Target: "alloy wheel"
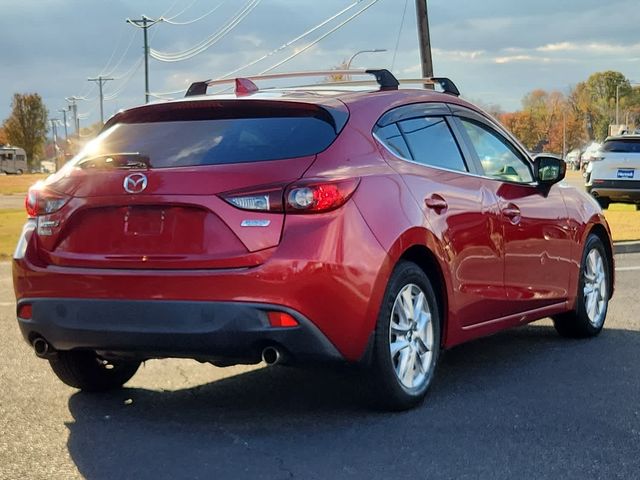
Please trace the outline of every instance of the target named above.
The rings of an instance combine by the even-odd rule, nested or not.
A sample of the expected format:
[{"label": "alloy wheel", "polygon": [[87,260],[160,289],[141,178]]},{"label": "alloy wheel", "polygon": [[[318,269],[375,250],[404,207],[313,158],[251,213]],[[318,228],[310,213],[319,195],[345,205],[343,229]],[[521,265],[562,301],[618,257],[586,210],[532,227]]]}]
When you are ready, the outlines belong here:
[{"label": "alloy wheel", "polygon": [[432,321],[432,316],[427,299],[421,288],[414,284],[408,284],[403,287],[397,295],[392,309],[389,330],[389,344],[392,363],[397,377],[401,384],[408,389],[420,389],[428,379],[433,368],[434,352],[434,329]]},{"label": "alloy wheel", "polygon": [[583,296],[585,311],[591,324],[597,328],[602,324],[606,310],[607,294],[607,282],[603,259],[599,250],[594,248],[589,253],[586,259],[583,275]]}]

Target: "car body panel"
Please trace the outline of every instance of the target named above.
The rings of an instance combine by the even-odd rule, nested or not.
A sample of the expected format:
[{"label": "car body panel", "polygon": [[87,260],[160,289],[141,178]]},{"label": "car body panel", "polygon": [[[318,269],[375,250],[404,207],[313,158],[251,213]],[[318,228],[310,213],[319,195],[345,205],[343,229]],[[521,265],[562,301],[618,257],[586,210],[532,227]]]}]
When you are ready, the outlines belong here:
[{"label": "car body panel", "polygon": [[[420,248],[435,261],[437,287],[443,294],[443,345],[447,347],[573,308],[577,292],[577,275],[586,235],[597,226],[609,232],[599,208],[585,194],[557,185],[546,193],[533,186],[513,186],[471,173],[454,172],[410,163],[388,152],[372,134],[376,120],[395,107],[431,102],[446,105],[452,112],[466,110],[493,122],[489,117],[462,99],[433,91],[401,90],[373,92],[261,92],[236,101],[307,102],[336,109],[349,120],[329,148],[312,157],[250,164],[150,170],[147,192],[133,195],[120,191],[128,171],[108,172],[103,178],[69,169],[46,183],[47,187],[73,197],[58,213],[37,219],[39,223],[58,220],[57,233],[27,233],[21,244],[27,244],[25,256],[17,255],[13,264],[14,287],[18,301],[32,298],[139,301],[233,302],[281,307],[309,320],[346,361],[355,362],[366,358],[385,290],[395,266],[409,250]],[[210,227],[202,230],[202,238],[222,238],[203,253],[189,244],[188,236],[145,238],[132,258],[125,245],[109,253],[114,224],[123,232],[124,223],[91,221],[78,228],[78,241],[70,241],[66,223],[76,214],[94,208],[112,209],[113,218],[124,218],[129,207],[164,206],[193,210],[191,230],[209,222]],[[352,197],[336,210],[315,214],[249,212],[230,205],[218,195],[232,190],[293,182],[300,178],[327,180],[358,178],[360,183]],[[504,226],[503,203],[517,201],[524,215],[520,225]],[[448,203],[445,211],[425,207],[425,198],[438,193]],[[241,228],[243,219],[271,220],[268,228]],[[176,249],[183,248],[183,258],[170,258],[171,247],[177,237]],[[184,101],[157,108],[167,115]],[[108,125],[140,112],[130,111],[113,118]],[[211,97],[195,97],[188,102],[211,102]],[[186,221],[187,214],[178,210],[174,217]],[[93,232],[101,238],[88,241]]]}]

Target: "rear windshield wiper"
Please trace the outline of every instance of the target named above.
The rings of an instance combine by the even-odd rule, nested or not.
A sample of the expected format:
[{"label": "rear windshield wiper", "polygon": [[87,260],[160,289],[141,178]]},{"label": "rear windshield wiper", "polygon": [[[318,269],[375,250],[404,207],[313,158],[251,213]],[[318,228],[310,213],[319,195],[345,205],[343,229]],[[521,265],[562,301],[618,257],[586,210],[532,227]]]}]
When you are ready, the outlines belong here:
[{"label": "rear windshield wiper", "polygon": [[146,169],[150,168],[150,161],[148,157],[143,155],[138,152],[115,152],[96,155],[82,159],[76,166],[83,169],[92,168],[107,168],[130,169]]}]

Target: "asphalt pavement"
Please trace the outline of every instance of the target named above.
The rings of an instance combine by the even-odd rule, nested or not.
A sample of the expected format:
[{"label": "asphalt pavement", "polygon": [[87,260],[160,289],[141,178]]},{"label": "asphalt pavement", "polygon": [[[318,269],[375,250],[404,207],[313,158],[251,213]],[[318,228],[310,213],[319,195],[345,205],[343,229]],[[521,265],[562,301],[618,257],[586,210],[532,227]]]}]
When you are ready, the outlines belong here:
[{"label": "asphalt pavement", "polygon": [[21,338],[15,321],[9,264],[0,265],[0,479],[165,479],[349,479],[450,478],[455,479],[638,478],[640,470],[640,321],[637,301],[640,296],[640,253],[617,256],[617,288],[602,335],[591,340],[565,340],[557,336],[549,320],[460,346],[445,353],[434,385],[424,405],[407,413],[381,413],[370,408],[360,387],[357,371],[312,371],[281,367],[221,369],[184,360],[149,361],[121,392],[99,395],[81,393],[58,382],[45,361],[37,359]]}]

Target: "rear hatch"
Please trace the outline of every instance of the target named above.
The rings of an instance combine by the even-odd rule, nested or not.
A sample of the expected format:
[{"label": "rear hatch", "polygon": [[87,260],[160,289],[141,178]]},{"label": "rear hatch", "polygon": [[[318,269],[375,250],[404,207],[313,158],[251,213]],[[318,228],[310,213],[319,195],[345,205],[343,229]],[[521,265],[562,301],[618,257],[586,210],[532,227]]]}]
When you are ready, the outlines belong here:
[{"label": "rear hatch", "polygon": [[[280,187],[300,179],[315,159],[316,154],[327,148],[336,138],[342,124],[331,109],[308,103],[246,99],[185,101],[141,107],[118,114],[105,127],[102,133],[56,175],[49,178],[42,189],[42,204],[49,199],[60,199],[41,210],[38,220],[37,251],[42,262],[55,265],[97,268],[229,268],[254,266],[262,263],[279,243],[285,214],[269,207],[283,200],[268,197],[282,191]],[[229,194],[256,192],[250,205],[229,201]],[[346,116],[345,107],[338,118]]]},{"label": "rear hatch", "polygon": [[592,167],[598,172],[593,178],[594,184],[598,181],[635,181],[636,185],[640,180],[640,137],[630,137],[628,138],[617,138],[606,140],[602,146],[597,158],[598,164]]}]

